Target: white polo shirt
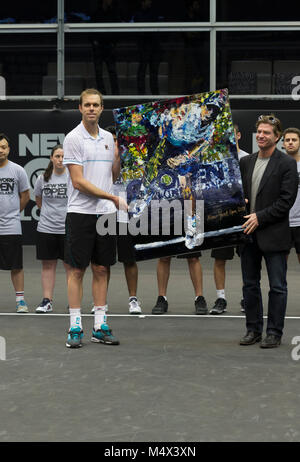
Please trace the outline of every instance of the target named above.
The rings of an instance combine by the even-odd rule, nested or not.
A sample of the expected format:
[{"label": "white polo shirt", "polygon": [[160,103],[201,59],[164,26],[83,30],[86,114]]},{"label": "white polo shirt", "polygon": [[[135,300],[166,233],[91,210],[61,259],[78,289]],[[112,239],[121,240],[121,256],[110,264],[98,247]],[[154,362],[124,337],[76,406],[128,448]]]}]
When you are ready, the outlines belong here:
[{"label": "white polo shirt", "polygon": [[[66,136],[63,144],[64,156],[63,165],[75,164],[82,166],[84,178],[97,187],[112,195],[113,188],[112,167],[114,160],[114,141],[111,133],[98,127],[99,133],[97,138],[92,137],[85,128],[82,122],[70,132]],[[115,212],[116,208],[113,202],[109,200],[98,198],[85,194],[74,188],[70,176],[68,182],[68,201],[67,212],[71,212],[87,214],[106,214]]]}]

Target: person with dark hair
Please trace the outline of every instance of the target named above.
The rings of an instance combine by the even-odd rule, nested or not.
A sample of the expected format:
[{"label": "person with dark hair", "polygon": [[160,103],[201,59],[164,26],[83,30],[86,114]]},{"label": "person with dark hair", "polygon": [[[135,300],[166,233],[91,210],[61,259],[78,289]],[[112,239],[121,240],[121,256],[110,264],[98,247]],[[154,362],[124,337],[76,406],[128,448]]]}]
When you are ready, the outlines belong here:
[{"label": "person with dark hair", "polygon": [[98,122],[104,108],[102,95],[97,89],[86,89],[81,94],[79,102],[79,110],[83,119],[72,131],[68,133],[64,141],[64,165],[67,165],[70,174],[68,184],[68,201],[66,223],[65,260],[71,267],[70,274],[68,278],[68,294],[70,317],[70,327],[66,344],[68,348],[81,348],[83,334],[81,312],[81,304],[83,292],[83,279],[87,267],[91,264],[92,274],[92,290],[94,305],[94,324],[91,341],[108,345],[118,345],[119,341],[113,334],[106,321],[108,268],[116,262],[116,234],[108,231],[105,235],[100,232],[97,223],[103,219],[107,220],[116,218],[116,210],[121,208],[127,211],[128,207],[125,200],[113,194],[113,183],[120,174],[120,157],[116,151],[112,134],[99,127]]},{"label": "person with dark hair", "polygon": [[[117,214],[117,242],[116,240],[118,261],[123,263],[127,286],[128,287],[129,299],[128,301],[130,314],[141,314],[142,312],[140,302],[137,298],[138,268],[135,259],[135,252],[132,237],[128,232],[128,227],[125,234],[120,234],[120,226],[128,224],[128,214],[123,211],[118,211]],[[114,184],[113,189],[114,195],[125,195],[126,191],[124,186],[118,178]],[[118,151],[118,145],[117,141],[116,130],[114,126],[109,126],[105,129],[111,133],[112,133],[115,144],[115,150]]]},{"label": "person with dark hair", "polygon": [[281,137],[282,132],[280,120],[272,114],[260,116],[256,123],[256,140],[259,151],[242,158],[240,162],[241,173],[248,214],[244,217],[246,221],[243,225],[244,233],[253,238],[240,248],[241,263],[243,282],[243,290],[246,319],[246,333],[240,341],[240,345],[252,345],[262,340],[263,322],[263,304],[260,284],[262,257],[265,261],[269,282],[268,310],[267,319],[266,336],[259,346],[263,348],[273,348],[281,345],[287,301],[287,282],[286,278],[287,266],[287,254],[291,246],[291,238],[289,230],[289,212],[296,199],[298,188],[298,177],[296,161],[276,148],[277,143]]},{"label": "person with dark hair", "polygon": [[22,232],[20,214],[24,209],[29,201],[30,197],[29,190],[30,188],[28,179],[24,168],[8,160],[10,149],[10,144],[9,139],[3,132],[0,135],[0,269],[5,270],[10,270],[11,274],[11,278],[16,294],[16,308],[18,313],[24,313],[28,312],[28,307],[24,299],[24,277],[23,264],[22,241]]},{"label": "person with dark hair", "polygon": [[298,128],[290,127],[285,129],[283,133],[283,147],[286,151],[287,154],[296,160],[299,179],[298,192],[296,200],[294,204],[289,213],[289,221],[290,229],[292,240],[292,244],[296,251],[299,263],[300,263],[300,131]]},{"label": "person with dark hair", "polygon": [[[91,34],[90,39],[95,70],[96,86],[101,90],[102,94],[106,94],[110,93],[116,95],[120,94],[119,84],[116,66],[116,43],[117,34],[106,32],[104,33],[95,33]],[[91,16],[91,22],[96,23],[118,22],[121,20],[120,13],[120,6],[118,1],[114,0],[98,0],[94,2],[95,8]],[[110,82],[110,92],[105,84],[104,75],[104,63],[105,63]]]},{"label": "person with dark hair", "polygon": [[36,310],[37,313],[47,313],[53,311],[53,294],[55,283],[57,263],[58,259],[62,260],[66,271],[67,279],[70,267],[64,261],[64,252],[65,222],[67,207],[67,186],[68,176],[66,168],[63,164],[63,148],[60,144],[53,147],[50,157],[50,161],[44,173],[38,177],[34,187],[34,191],[36,203],[40,211],[40,219],[37,227],[36,240],[36,258],[42,261],[42,269],[41,276],[42,282],[43,298]]}]

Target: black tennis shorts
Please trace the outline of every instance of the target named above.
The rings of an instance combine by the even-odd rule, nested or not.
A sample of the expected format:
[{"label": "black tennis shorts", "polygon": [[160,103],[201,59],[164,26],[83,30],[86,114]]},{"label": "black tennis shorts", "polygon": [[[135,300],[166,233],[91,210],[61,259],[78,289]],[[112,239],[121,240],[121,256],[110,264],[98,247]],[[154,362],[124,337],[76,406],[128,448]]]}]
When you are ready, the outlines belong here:
[{"label": "black tennis shorts", "polygon": [[23,262],[22,239],[22,235],[0,235],[0,270],[6,270],[23,269]]},{"label": "black tennis shorts", "polygon": [[67,213],[66,220],[65,256],[64,261],[74,268],[86,268],[91,263],[107,267],[116,263],[116,235],[111,235],[107,234],[103,236],[99,235],[96,228],[97,221],[100,215],[75,213]]},{"label": "black tennis shorts", "polygon": [[55,260],[59,259],[64,260],[64,247],[65,235],[61,234],[45,233],[37,231],[36,236],[36,258],[39,260]]}]

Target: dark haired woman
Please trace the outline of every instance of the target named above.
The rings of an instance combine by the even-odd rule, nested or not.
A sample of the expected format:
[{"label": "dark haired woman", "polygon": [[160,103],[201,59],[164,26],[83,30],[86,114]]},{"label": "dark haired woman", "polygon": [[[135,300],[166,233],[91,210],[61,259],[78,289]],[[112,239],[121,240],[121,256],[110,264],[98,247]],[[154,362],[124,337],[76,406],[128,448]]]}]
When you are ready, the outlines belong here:
[{"label": "dark haired woman", "polygon": [[[65,221],[67,207],[67,171],[63,164],[63,152],[62,145],[56,145],[52,150],[48,167],[43,174],[39,176],[35,184],[34,191],[36,203],[40,211],[40,219],[37,228],[36,253],[37,259],[42,261],[42,279],[43,299],[36,309],[36,313],[45,313],[53,311],[52,301],[55,282],[57,261],[59,259],[64,260],[64,253]],[[68,278],[69,265],[63,262]]]}]

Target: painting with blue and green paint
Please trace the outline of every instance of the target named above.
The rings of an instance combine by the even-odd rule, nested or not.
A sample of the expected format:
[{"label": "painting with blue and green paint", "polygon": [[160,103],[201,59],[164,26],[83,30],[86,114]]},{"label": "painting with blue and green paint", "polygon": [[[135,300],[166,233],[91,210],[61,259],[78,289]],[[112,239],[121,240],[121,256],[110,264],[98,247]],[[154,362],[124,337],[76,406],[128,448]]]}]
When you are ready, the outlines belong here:
[{"label": "painting with blue and green paint", "polygon": [[[128,203],[138,204],[130,210],[137,215],[151,205],[152,200],[194,200],[204,200],[204,224],[205,236],[202,248],[211,248],[231,245],[230,238],[237,237],[237,244],[241,235],[241,226],[245,212],[245,205],[232,119],[227,88],[216,91],[120,108],[113,111],[116,126],[118,142],[122,163],[120,180],[126,188]],[[150,255],[159,256],[183,253],[195,251],[184,246],[165,249],[163,247],[156,253]],[[155,241],[157,237],[148,238],[136,237],[136,243]]]}]

